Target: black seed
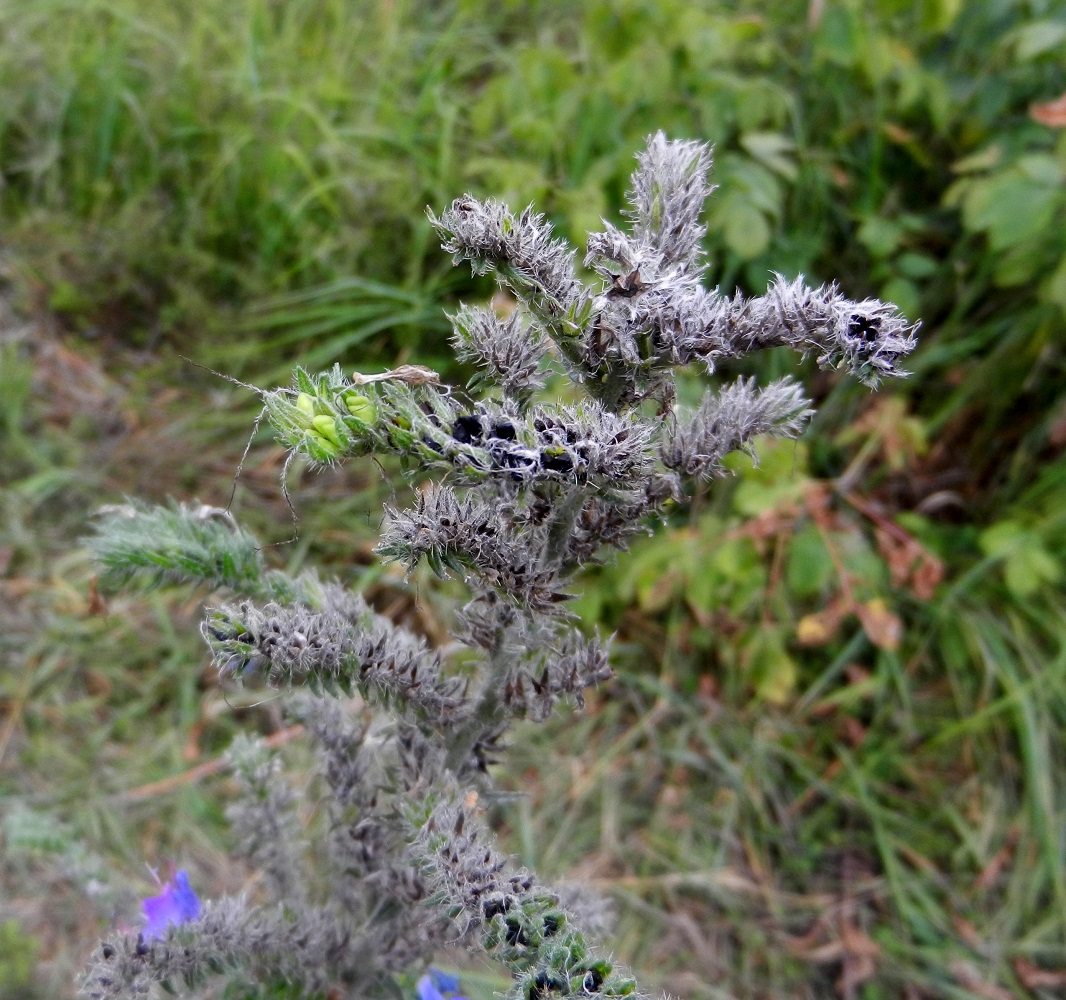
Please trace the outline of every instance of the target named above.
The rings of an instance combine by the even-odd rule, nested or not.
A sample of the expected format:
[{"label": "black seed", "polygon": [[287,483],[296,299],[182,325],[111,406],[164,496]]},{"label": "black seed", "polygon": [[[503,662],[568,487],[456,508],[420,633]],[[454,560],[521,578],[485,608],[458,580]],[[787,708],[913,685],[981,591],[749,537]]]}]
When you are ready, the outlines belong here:
[{"label": "black seed", "polygon": [[564,473],[570,473],[573,469],[573,461],[569,454],[564,452],[562,455],[541,455],[541,464],[544,469]]},{"label": "black seed", "polygon": [[529,943],[529,939],[522,926],[520,921],[515,918],[509,918],[506,922],[505,940],[513,946],[521,946],[526,947]]},{"label": "black seed", "polygon": [[505,913],[509,908],[509,902],[505,899],[497,899],[485,901],[482,908],[485,920],[491,920],[494,916]]},{"label": "black seed", "polygon": [[566,984],[555,978],[548,976],[546,972],[542,972],[537,974],[527,993],[528,1000],[536,1000],[548,993],[553,992],[563,993],[566,992]]},{"label": "black seed", "polygon": [[544,918],[543,934],[546,938],[554,936],[560,928],[560,920],[555,915],[550,915]]},{"label": "black seed", "polygon": [[850,316],[847,331],[848,336],[868,342],[877,338],[880,332],[880,320],[858,314]]},{"label": "black seed", "polygon": [[501,453],[498,457],[499,464],[505,468],[530,468],[536,463],[529,455],[508,451]]},{"label": "black seed", "polygon": [[102,955],[105,960],[110,960],[116,953],[115,949],[110,943],[104,943],[102,946]]},{"label": "black seed", "polygon": [[591,969],[586,972],[583,981],[583,988],[585,992],[591,994],[597,992],[602,984],[604,978],[601,972],[596,969]]},{"label": "black seed", "polygon": [[424,435],[421,439],[423,444],[433,451],[439,454],[443,454],[443,449],[441,445],[429,437]]},{"label": "black seed", "polygon": [[510,422],[506,420],[500,420],[493,424],[490,430],[490,436],[502,440],[516,440],[516,431],[514,425]]},{"label": "black seed", "polygon": [[483,431],[481,420],[476,414],[460,415],[453,423],[452,436],[458,441],[463,444],[477,443],[481,438]]}]

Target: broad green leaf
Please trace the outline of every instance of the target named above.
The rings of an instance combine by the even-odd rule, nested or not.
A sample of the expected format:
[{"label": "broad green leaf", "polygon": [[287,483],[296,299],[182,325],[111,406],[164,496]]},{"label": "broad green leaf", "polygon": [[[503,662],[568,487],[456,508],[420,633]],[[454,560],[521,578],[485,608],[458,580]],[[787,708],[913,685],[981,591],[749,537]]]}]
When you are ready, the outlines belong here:
[{"label": "broad green leaf", "polygon": [[1034,252],[1034,248],[1029,242],[1023,242],[1006,251],[996,263],[994,276],[996,285],[1003,288],[1014,287],[1031,283],[1043,269],[1045,262],[1041,254]]},{"label": "broad green leaf", "polygon": [[908,319],[915,320],[920,317],[921,307],[921,292],[912,280],[902,277],[895,277],[887,282],[880,290],[880,296],[883,301],[894,303]]},{"label": "broad green leaf", "polygon": [[780,705],[788,702],[794,693],[798,676],[796,664],[786,650],[784,631],[779,627],[765,627],[757,630],[748,642],[744,655],[744,661],[750,680],[758,697],[772,704]]},{"label": "broad green leaf", "polygon": [[875,594],[888,585],[888,574],[886,566],[879,554],[875,552],[864,536],[855,531],[833,533],[831,540],[846,571],[851,577],[859,592]]},{"label": "broad green leaf", "polygon": [[1017,162],[1016,167],[1027,177],[1039,184],[1050,187],[1056,187],[1062,184],[1064,179],[1064,167],[1055,156],[1041,153],[1021,157]]},{"label": "broad green leaf", "polygon": [[964,0],[924,0],[921,6],[922,12],[922,25],[925,30],[936,33],[942,33],[948,31],[954,24],[963,8]]},{"label": "broad green leaf", "polygon": [[1040,536],[1018,522],[1009,520],[997,523],[980,534],[979,543],[986,554],[1003,559],[1004,580],[1013,595],[1021,599],[1029,598],[1045,585],[1057,583],[1061,575],[1062,567],[1052,554],[1047,551]]},{"label": "broad green leaf", "polygon": [[823,9],[814,35],[814,52],[819,60],[847,67],[857,66],[863,56],[862,35],[862,27],[857,13],[839,4],[830,4]]},{"label": "broad green leaf", "polygon": [[897,221],[874,216],[865,220],[857,231],[858,238],[867,248],[873,256],[880,258],[887,258],[895,251],[904,235],[904,227]]},{"label": "broad green leaf", "polygon": [[1018,168],[1012,168],[1001,173],[974,181],[965,195],[962,206],[964,224],[972,231],[985,232],[993,250],[1005,250],[1022,243],[1027,243],[1042,235],[1050,226],[1061,200],[1061,194],[1058,185],[1036,180],[1031,173]]},{"label": "broad green leaf", "polygon": [[1061,574],[1061,567],[1052,555],[1038,543],[1025,542],[1008,556],[1004,564],[1004,576],[1008,588],[1016,598],[1025,599],[1031,597],[1044,585],[1057,583]]},{"label": "broad green leaf", "polygon": [[1044,299],[1057,305],[1066,312],[1066,255],[1064,255],[1055,269],[1042,287],[1042,294]]},{"label": "broad green leaf", "polygon": [[1016,57],[1023,62],[1062,46],[1066,41],[1066,21],[1062,20],[1042,19],[1022,25],[1008,35],[1008,41],[1013,47]]},{"label": "broad green leaf", "polygon": [[932,276],[937,270],[939,265],[935,258],[927,254],[912,251],[903,253],[897,258],[895,263],[900,272],[907,277],[920,280]]},{"label": "broad green leaf", "polygon": [[739,257],[744,260],[752,259],[765,251],[769,246],[772,234],[765,216],[748,202],[738,198],[732,200],[722,219],[722,230],[725,243]]},{"label": "broad green leaf", "polygon": [[790,593],[798,597],[813,597],[820,594],[831,579],[833,572],[833,565],[820,534],[813,526],[808,525],[793,536],[789,543],[786,566],[786,579]]},{"label": "broad green leaf", "polygon": [[1006,555],[1023,542],[1029,533],[1019,522],[1007,520],[996,523],[982,532],[979,537],[979,545],[986,554],[992,556],[1002,556]]},{"label": "broad green leaf", "polygon": [[759,464],[746,468],[751,460],[741,453],[732,453],[723,461],[727,468],[742,470],[742,481],[737,488],[733,500],[734,510],[747,517],[756,516],[787,503],[799,501],[806,484],[806,449],[802,442],[757,439],[755,445]]},{"label": "broad green leaf", "polygon": [[740,143],[753,157],[771,170],[790,181],[795,180],[798,170],[794,159],[795,143],[786,136],[773,132],[752,132],[741,136]]}]

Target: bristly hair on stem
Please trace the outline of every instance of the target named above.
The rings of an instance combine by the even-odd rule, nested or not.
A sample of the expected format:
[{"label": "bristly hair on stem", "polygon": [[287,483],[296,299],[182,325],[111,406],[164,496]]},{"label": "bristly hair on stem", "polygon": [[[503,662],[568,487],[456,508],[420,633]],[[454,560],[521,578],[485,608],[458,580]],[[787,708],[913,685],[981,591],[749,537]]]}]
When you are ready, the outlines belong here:
[{"label": "bristly hair on stem", "polygon": [[[112,583],[189,581],[220,591],[201,629],[223,681],[296,689],[291,710],[317,748],[316,808],[303,811],[281,761],[258,742],[238,742],[230,754],[240,792],[229,811],[243,856],[260,869],[263,900],[208,900],[156,937],[132,932],[108,938],[81,985],[85,1000],[147,996],[155,985],[199,987],[210,974],[227,977],[241,996],[393,997],[404,987],[400,974],[423,970],[443,946],[460,946],[499,961],[512,977],[511,1000],[605,1000],[637,995],[635,982],[615,965],[557,893],[498,854],[478,803],[493,792],[492,769],[520,721],[542,722],[611,677],[611,641],[581,631],[570,604],[576,573],[612,557],[725,471],[724,456],[739,449],[755,456],[760,436],[798,437],[812,411],[796,381],[727,380],[692,409],[676,404],[677,367],[699,363],[710,372],[753,351],[785,346],[868,382],[904,374],[901,363],[915,345],[914,329],[893,306],[777,276],[762,297],[703,288],[703,205],[710,193],[711,148],[657,134],[640,154],[628,196],[629,232],[610,223],[589,236],[584,259],[594,282],[578,276],[575,250],[554,235],[544,216],[464,195],[432,220],[445,250],[480,273],[492,273],[519,305],[509,316],[466,305],[452,315],[455,352],[478,369],[466,391],[442,385],[435,371],[407,364],[377,375],[295,369],[291,385],[262,392],[265,418],[293,461],[328,467],[360,456],[398,458],[416,494],[413,504],[389,506],[377,554],[413,573],[419,565],[460,578],[470,592],[444,649],[383,616],[342,583],[268,569],[260,546],[227,511],[204,505],[145,506],[133,502],[104,510],[92,544]],[[565,405],[540,392],[561,373],[572,378]]]}]

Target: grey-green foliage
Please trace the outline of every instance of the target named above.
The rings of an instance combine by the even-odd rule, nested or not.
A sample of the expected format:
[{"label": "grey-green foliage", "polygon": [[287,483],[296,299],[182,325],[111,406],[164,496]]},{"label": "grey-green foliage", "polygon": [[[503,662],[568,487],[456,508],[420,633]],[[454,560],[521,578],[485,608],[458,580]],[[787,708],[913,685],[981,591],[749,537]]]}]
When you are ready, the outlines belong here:
[{"label": "grey-green foliage", "polygon": [[[787,345],[871,381],[900,373],[899,361],[914,346],[913,331],[893,307],[780,278],[763,298],[724,297],[702,286],[700,214],[709,188],[710,149],[656,135],[639,159],[630,194],[631,233],[612,227],[590,236],[585,260],[600,280],[594,288],[578,277],[574,251],[554,237],[543,217],[465,196],[433,221],[448,252],[495,276],[517,298],[520,310],[508,318],[467,306],[454,315],[456,349],[480,368],[475,384],[490,391],[474,400],[415,365],[374,376],[295,372],[293,387],[263,393],[265,414],[280,441],[313,464],[384,453],[401,456],[412,475],[432,477],[410,510],[390,509],[378,553],[411,569],[424,560],[435,572],[461,576],[471,593],[453,628],[465,667],[371,610],[359,595],[309,574],[294,578],[266,569],[255,542],[223,512],[207,507],[116,508],[101,522],[95,547],[113,580],[195,578],[233,594],[208,612],[202,631],[223,676],[307,690],[294,709],[318,748],[327,821],[322,841],[305,845],[281,772],[262,747],[238,745],[232,758],[247,794],[231,812],[247,856],[263,868],[272,899],[256,907],[241,899],[209,902],[200,918],[153,942],[130,934],[104,945],[81,989],[90,1000],[144,994],[153,982],[198,984],[211,971],[288,984],[292,995],[382,995],[401,971],[425,964],[444,943],[483,950],[511,971],[514,999],[627,996],[637,988],[597,947],[557,894],[497,854],[469,793],[491,789],[490,769],[509,726],[519,719],[543,720],[566,698],[581,705],[582,691],[609,678],[609,643],[583,635],[567,610],[568,583],[580,568],[624,547],[634,533],[651,529],[667,507],[724,472],[722,458],[762,434],[795,436],[811,411],[796,384],[787,379],[762,388],[738,379],[685,414],[674,403],[676,366],[698,361],[708,369],[755,349]],[[572,379],[577,401],[567,406],[537,401],[536,393],[554,374]],[[364,706],[353,717],[333,697],[357,692]]]}]

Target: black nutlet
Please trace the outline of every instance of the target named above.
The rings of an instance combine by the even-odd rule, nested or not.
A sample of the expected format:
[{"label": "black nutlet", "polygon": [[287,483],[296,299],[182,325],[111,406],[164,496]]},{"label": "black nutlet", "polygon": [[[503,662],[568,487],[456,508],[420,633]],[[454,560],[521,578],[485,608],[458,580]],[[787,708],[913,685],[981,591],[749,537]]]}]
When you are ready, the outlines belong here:
[{"label": "black nutlet", "polygon": [[483,433],[483,427],[480,417],[475,414],[468,414],[457,417],[452,426],[452,435],[460,444],[475,444],[479,442]]},{"label": "black nutlet", "polygon": [[880,332],[880,321],[875,318],[855,314],[850,317],[847,330],[848,336],[868,342],[875,340]]},{"label": "black nutlet", "polygon": [[541,465],[546,470],[564,473],[568,473],[573,471],[574,464],[572,459],[568,453],[564,452],[562,454],[554,455],[541,454]]}]

